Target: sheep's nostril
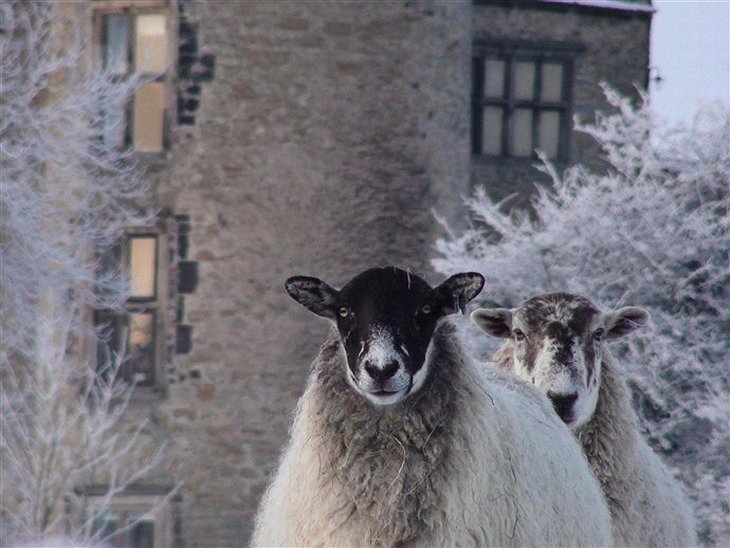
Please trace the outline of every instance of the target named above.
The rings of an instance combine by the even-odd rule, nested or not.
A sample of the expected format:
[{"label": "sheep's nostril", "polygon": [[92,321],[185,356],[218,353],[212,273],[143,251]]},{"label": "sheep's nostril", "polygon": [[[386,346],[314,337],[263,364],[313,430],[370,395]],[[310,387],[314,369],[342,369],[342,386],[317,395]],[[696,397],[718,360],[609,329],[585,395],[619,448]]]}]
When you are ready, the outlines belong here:
[{"label": "sheep's nostril", "polygon": [[563,421],[567,422],[572,419],[573,411],[573,407],[578,397],[578,393],[564,394],[559,394],[549,391],[548,390],[547,395],[551,401],[556,412]]},{"label": "sheep's nostril", "polygon": [[381,382],[386,380],[393,376],[397,372],[399,365],[397,361],[391,361],[382,368],[374,366],[370,360],[365,362],[364,369],[373,379]]}]

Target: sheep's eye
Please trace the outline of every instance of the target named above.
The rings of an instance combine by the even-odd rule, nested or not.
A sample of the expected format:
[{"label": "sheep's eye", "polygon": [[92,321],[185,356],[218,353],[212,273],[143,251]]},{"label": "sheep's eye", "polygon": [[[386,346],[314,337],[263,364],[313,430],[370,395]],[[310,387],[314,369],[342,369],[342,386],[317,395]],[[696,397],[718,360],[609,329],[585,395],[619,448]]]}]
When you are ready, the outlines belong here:
[{"label": "sheep's eye", "polygon": [[525,335],[522,331],[518,329],[514,329],[512,333],[513,336],[516,341],[521,341],[525,339]]},{"label": "sheep's eye", "polygon": [[420,312],[423,314],[430,314],[431,310],[431,306],[429,305],[425,305],[421,307]]},{"label": "sheep's eye", "polygon": [[349,317],[351,314],[351,312],[349,308],[342,306],[344,307],[340,307],[339,311],[339,315],[344,318]]},{"label": "sheep's eye", "polygon": [[599,328],[593,332],[592,336],[594,340],[598,341],[602,340],[604,335],[605,331],[603,328]]}]

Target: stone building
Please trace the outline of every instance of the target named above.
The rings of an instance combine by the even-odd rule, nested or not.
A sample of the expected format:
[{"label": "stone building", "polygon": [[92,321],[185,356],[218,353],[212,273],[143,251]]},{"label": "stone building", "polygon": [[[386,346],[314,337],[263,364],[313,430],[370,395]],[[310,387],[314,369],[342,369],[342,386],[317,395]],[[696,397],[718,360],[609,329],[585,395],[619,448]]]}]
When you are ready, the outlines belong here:
[{"label": "stone building", "polygon": [[[383,1],[300,2],[157,0],[97,0],[78,5],[78,22],[89,30],[91,62],[124,75],[136,70],[148,76],[131,105],[108,115],[126,117],[126,133],[108,135],[136,149],[155,191],[149,200],[162,211],[156,226],[131,227],[116,258],[131,271],[132,291],[127,315],[111,318],[99,311],[95,317],[129,329],[131,353],[126,374],[139,382],[133,412],[151,416],[154,436],[169,439],[168,457],[158,483],[185,481],[179,502],[148,533],[160,542],[198,546],[242,545],[248,541],[258,500],[275,465],[313,356],[328,327],[288,299],[282,284],[290,274],[317,275],[337,287],[368,266],[398,264],[438,281],[429,269],[430,245],[439,234],[432,210],[454,220],[463,213],[460,199],[477,183],[499,198],[518,191],[522,203],[537,175],[534,148],[541,148],[560,165],[600,162],[595,146],[571,130],[572,115],[589,116],[606,106],[598,82],[606,81],[625,93],[647,85],[651,3],[607,0]],[[158,494],[152,486],[135,494],[138,505]]]}]

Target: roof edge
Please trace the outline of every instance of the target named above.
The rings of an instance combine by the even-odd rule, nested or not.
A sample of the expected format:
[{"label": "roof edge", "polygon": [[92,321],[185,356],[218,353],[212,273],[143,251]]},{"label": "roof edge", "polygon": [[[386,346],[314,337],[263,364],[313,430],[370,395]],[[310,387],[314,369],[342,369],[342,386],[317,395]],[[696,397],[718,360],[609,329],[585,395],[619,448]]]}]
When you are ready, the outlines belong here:
[{"label": "roof edge", "polygon": [[541,0],[542,3],[547,3],[573,5],[584,7],[611,10],[615,10],[651,14],[655,13],[654,7],[650,4],[642,4],[635,2],[631,2],[623,0]]},{"label": "roof edge", "polygon": [[474,4],[484,6],[499,6],[509,8],[519,8],[561,12],[574,11],[578,13],[611,17],[651,19],[656,10],[651,4],[634,2],[627,0],[472,0]]}]

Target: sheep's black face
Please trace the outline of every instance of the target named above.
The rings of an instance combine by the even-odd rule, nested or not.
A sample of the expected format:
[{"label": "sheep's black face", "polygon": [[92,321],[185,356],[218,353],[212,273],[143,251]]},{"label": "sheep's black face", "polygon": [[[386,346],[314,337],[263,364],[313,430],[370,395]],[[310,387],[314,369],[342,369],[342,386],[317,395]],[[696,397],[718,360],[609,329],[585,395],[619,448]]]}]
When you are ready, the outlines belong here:
[{"label": "sheep's black face", "polygon": [[340,291],[337,324],[346,353],[351,384],[373,402],[383,404],[395,402],[422,384],[427,371],[424,362],[431,337],[437,322],[441,317],[432,288],[420,278],[395,269],[368,270],[354,279]]},{"label": "sheep's black face", "polygon": [[474,312],[472,318],[479,327],[492,335],[512,339],[513,351],[513,371],[520,377],[535,384],[547,395],[560,418],[573,429],[585,424],[594,412],[598,398],[603,341],[622,336],[645,324],[649,315],[640,308],[629,307],[604,315],[589,301],[583,297],[562,293],[535,296],[515,309],[481,309]]},{"label": "sheep's black face", "polygon": [[466,273],[453,276],[436,288],[432,288],[419,277],[393,267],[367,270],[354,278],[338,292],[316,278],[294,277],[287,281],[287,290],[292,297],[312,311],[333,321],[337,327],[347,358],[347,379],[354,389],[376,405],[386,405],[398,402],[421,387],[428,374],[428,351],[435,326],[445,316],[462,308],[481,291],[484,281],[480,274]]}]

